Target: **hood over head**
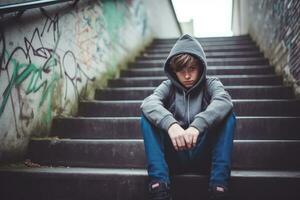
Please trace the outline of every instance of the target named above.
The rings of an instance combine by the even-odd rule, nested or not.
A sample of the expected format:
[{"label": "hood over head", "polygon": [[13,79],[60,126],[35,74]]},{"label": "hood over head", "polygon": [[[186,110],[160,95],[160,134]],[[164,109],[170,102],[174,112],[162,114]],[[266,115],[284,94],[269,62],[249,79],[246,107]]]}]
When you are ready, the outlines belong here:
[{"label": "hood over head", "polygon": [[[178,39],[171,50],[169,56],[168,56],[164,65],[164,70],[166,75],[177,88],[187,91],[191,91],[195,88],[199,86],[203,85],[206,79],[206,66],[207,68],[206,57],[204,51],[201,45],[196,39],[191,36],[187,34],[185,34]],[[198,77],[200,77],[193,87],[186,89],[178,80],[176,75],[172,70],[170,66],[170,61],[172,57],[184,53],[189,54],[193,56],[199,60],[203,67],[202,74]]]}]

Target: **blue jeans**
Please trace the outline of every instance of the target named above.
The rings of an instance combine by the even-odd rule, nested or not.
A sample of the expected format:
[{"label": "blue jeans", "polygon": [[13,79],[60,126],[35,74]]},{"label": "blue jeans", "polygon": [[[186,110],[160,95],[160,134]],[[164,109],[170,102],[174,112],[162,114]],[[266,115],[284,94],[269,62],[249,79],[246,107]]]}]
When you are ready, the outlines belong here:
[{"label": "blue jeans", "polygon": [[150,180],[157,180],[170,183],[170,176],[176,174],[190,173],[205,174],[210,174],[209,185],[222,185],[228,188],[228,182],[230,177],[231,167],[231,158],[233,146],[234,131],[236,122],[235,113],[230,113],[216,128],[200,133],[195,147],[189,150],[176,151],[173,146],[168,133],[152,125],[143,114],[141,118],[141,128],[144,140],[144,143],[147,160],[147,169]]}]

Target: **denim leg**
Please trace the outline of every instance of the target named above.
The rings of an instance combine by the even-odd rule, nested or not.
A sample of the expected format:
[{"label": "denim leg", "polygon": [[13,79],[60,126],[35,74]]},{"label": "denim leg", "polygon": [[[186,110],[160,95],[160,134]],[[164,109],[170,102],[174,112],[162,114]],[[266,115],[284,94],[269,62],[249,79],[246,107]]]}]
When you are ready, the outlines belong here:
[{"label": "denim leg", "polygon": [[209,174],[211,166],[211,156],[212,142],[212,138],[211,133],[210,135],[208,131],[205,131],[205,132],[198,136],[197,140],[196,145],[193,149],[190,150],[191,170],[189,171],[202,174]]},{"label": "denim leg", "polygon": [[170,183],[169,172],[168,166],[165,159],[164,145],[167,134],[163,131],[159,129],[154,126],[142,115],[141,118],[141,128],[143,136],[146,155],[147,161],[147,166],[148,174],[151,180],[157,180],[165,182]]},{"label": "denim leg", "polygon": [[220,184],[226,186],[230,177],[231,165],[231,158],[235,125],[236,121],[234,113],[231,113],[215,131],[207,132],[203,133],[202,137],[198,139],[196,147],[189,151],[175,151],[169,138],[166,132],[163,131],[154,126],[142,115],[141,120],[141,127],[143,136],[146,155],[148,163],[148,174],[151,180],[158,180],[170,183],[168,164],[176,172],[183,172],[187,169],[186,164],[191,166],[189,171],[197,171],[201,173],[206,173],[211,165],[210,185]]},{"label": "denim leg", "polygon": [[213,135],[212,158],[212,165],[209,184],[211,186],[220,184],[226,187],[228,187],[228,182],[230,178],[231,166],[231,161],[233,145],[234,133],[235,128],[236,120],[235,114],[232,112],[217,129],[217,131],[212,133]]}]

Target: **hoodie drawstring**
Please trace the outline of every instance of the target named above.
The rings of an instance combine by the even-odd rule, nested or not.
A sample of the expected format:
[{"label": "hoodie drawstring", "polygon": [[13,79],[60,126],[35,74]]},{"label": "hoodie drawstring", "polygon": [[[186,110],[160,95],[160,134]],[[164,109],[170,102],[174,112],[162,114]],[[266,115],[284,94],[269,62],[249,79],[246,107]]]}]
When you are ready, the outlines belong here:
[{"label": "hoodie drawstring", "polygon": [[[190,94],[191,93],[187,94],[187,108],[185,109],[185,113],[187,113],[188,117],[187,115],[188,119],[188,124],[190,124],[190,109],[189,111],[190,104],[189,106],[190,102],[189,103],[190,95]],[[183,91],[184,99],[184,105],[186,105],[186,95],[185,91]]]},{"label": "hoodie drawstring", "polygon": [[189,103],[190,94],[188,94],[188,100],[186,101],[188,101],[187,105],[188,103],[187,107],[188,111],[187,109],[188,118],[188,122],[190,125],[190,113],[189,106],[190,108]]}]

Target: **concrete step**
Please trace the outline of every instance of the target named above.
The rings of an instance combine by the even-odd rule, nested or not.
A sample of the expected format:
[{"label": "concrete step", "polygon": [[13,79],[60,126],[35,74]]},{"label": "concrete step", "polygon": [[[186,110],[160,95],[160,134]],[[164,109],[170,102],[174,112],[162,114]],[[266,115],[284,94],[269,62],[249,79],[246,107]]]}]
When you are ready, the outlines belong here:
[{"label": "concrete step", "polygon": [[[256,45],[256,43],[251,40],[243,40],[241,41],[209,41],[211,42],[205,41],[199,41],[202,46],[203,47],[220,46],[227,46],[250,45]],[[159,43],[155,42],[148,46],[148,48],[167,48],[171,49],[174,46],[175,42],[173,43]]]},{"label": "concrete step", "polygon": [[[203,38],[197,40],[201,43],[201,44],[205,46],[210,45],[227,45],[244,44],[255,44],[255,43],[252,39],[248,38],[241,39],[235,40],[237,39],[232,40],[224,39],[220,39],[216,40],[212,39],[201,39]],[[151,45],[167,45],[172,46],[175,44],[176,40],[153,40],[153,41]]]},{"label": "concrete step", "polygon": [[[244,70],[251,69],[257,69],[257,71],[259,71],[265,68],[268,68],[273,69],[273,73],[275,68],[269,65],[226,65],[222,66],[214,65],[209,65],[211,66],[207,66],[207,70],[232,70],[234,69],[242,71]],[[138,70],[144,70],[159,69],[163,70],[163,66],[157,67],[152,67],[148,65],[144,66],[138,65],[133,63],[129,63],[129,67],[126,69],[131,70],[131,69],[133,70],[137,69]]]},{"label": "concrete step", "polygon": [[[274,74],[274,68],[266,65],[260,65],[262,66],[257,65],[259,66],[242,66],[222,67],[208,67],[207,70],[207,75],[257,75],[270,74]],[[121,77],[131,77],[136,76],[140,77],[151,76],[166,76],[162,67],[150,68],[142,68],[141,66],[137,66],[134,68],[130,68],[126,70],[121,71]]]},{"label": "concrete step", "polygon": [[[225,37],[209,37],[195,38],[200,42],[212,42],[210,43],[219,42],[235,42],[242,43],[244,41],[252,41],[252,40],[249,35],[245,35],[241,36]],[[168,39],[155,39],[154,38],[153,43],[174,43],[179,39],[177,38],[170,38]]]},{"label": "concrete step", "polygon": [[[75,139],[32,139],[29,144],[27,157],[33,162],[43,165],[62,166],[91,167],[95,167],[116,168],[120,167],[129,168],[146,168],[146,160],[143,141],[142,139],[105,140],[103,139],[99,140]],[[283,170],[300,170],[300,161],[297,156],[286,156],[295,154],[295,152],[300,152],[300,140],[235,140],[234,145],[232,163],[233,169],[252,169]]]},{"label": "concrete step", "polygon": [[[298,109],[300,104],[300,100],[263,100],[258,100],[256,99],[252,100],[247,99],[243,100],[233,100],[234,108],[235,113],[239,116],[300,116],[300,109]],[[141,115],[140,104],[141,106],[142,101],[128,101],[122,100],[120,101],[81,101],[79,105],[79,116],[100,117],[136,117]]]},{"label": "concrete step", "polygon": [[[263,57],[263,53],[260,52],[256,50],[254,50],[252,51],[233,52],[207,52],[206,54],[206,58],[235,58],[252,57]],[[168,54],[149,54],[145,53],[141,55],[143,56],[138,56],[136,59],[137,61],[142,60],[162,60],[167,58]]]},{"label": "concrete step", "polygon": [[[214,66],[239,65],[266,65],[268,64],[268,60],[262,57],[260,58],[253,58],[249,57],[251,58],[219,58],[207,59],[207,62],[208,66]],[[151,61],[153,60],[146,60],[144,61],[137,61],[129,65],[130,67],[132,66],[148,67],[152,68],[153,67],[162,67],[164,64],[165,60]]]},{"label": "concrete step", "polygon": [[[282,80],[281,76],[273,75],[219,75],[215,76],[218,77],[222,83],[226,86],[235,86],[256,85],[282,85]],[[132,77],[130,78],[122,78],[111,80],[108,81],[108,87],[156,87],[163,81],[168,79],[165,77]]]},{"label": "concrete step", "polygon": [[[286,99],[295,97],[293,91],[291,87],[277,86],[227,86],[225,87],[233,99]],[[100,100],[142,100],[148,96],[153,93],[154,87],[130,87],[126,88],[108,88],[101,90],[96,90],[95,99]]]},{"label": "concrete step", "polygon": [[[255,45],[242,44],[240,45],[231,45],[213,46],[209,46],[203,47],[204,52],[227,52],[252,51],[256,50],[259,51],[259,48]],[[148,53],[164,53],[162,54],[169,53],[171,49],[172,48],[168,48],[160,49],[162,48],[159,48],[155,49],[147,49],[143,52]]]},{"label": "concrete step", "polygon": [[[0,169],[0,187],[1,199],[6,200],[20,200],[30,196],[30,200],[88,200],[97,200],[101,199],[106,200],[142,200],[146,199],[147,193],[146,186],[148,178],[146,170],[140,169],[120,169],[86,168],[42,167],[39,168]],[[287,195],[289,200],[298,200],[300,197],[299,187],[300,183],[300,172],[296,171],[292,172],[282,171],[241,171],[235,170],[231,172],[230,188],[232,200],[263,200],[267,199],[278,200],[286,199]],[[208,177],[204,175],[178,175],[173,178],[172,186],[173,200],[180,200],[185,199],[190,200],[200,199],[207,200]]]},{"label": "concrete step", "polygon": [[[66,118],[55,118],[53,121],[50,136],[56,136],[60,138],[85,139],[141,139],[142,137],[140,127],[140,117],[92,117],[70,117]],[[300,117],[249,117],[237,117],[237,120],[235,134],[235,139],[242,140],[240,139],[251,140],[266,140],[270,139],[277,140],[291,140],[295,139],[300,140],[300,136],[299,132],[300,128]]]},{"label": "concrete step", "polygon": [[[219,52],[226,49],[232,50],[235,49],[241,49],[248,48],[252,50],[256,50],[259,51],[259,49],[256,45],[256,44],[252,42],[253,43],[237,44],[232,44],[226,43],[228,44],[220,43],[202,43],[202,47],[205,52]],[[167,44],[169,45],[163,44],[156,44],[148,46],[145,49],[145,51],[154,51],[156,50],[169,51],[172,49],[173,45]]]}]

